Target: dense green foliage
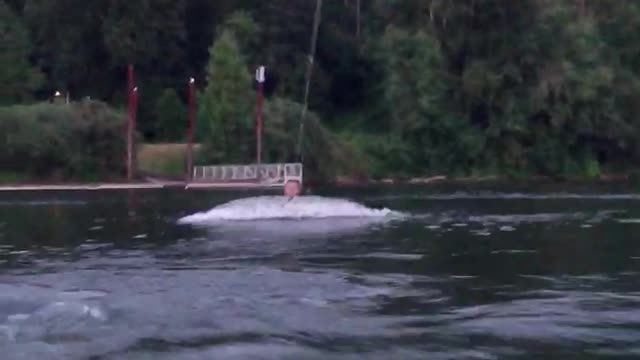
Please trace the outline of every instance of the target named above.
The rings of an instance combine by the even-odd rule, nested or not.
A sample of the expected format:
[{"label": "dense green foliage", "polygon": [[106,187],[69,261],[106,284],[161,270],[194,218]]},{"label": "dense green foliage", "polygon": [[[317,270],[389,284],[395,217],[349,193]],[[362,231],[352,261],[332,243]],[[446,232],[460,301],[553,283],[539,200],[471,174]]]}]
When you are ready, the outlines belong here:
[{"label": "dense green foliage", "polygon": [[27,31],[22,19],[18,17],[8,5],[0,0],[0,85],[0,104],[9,104],[24,101],[31,99],[32,93],[40,84],[41,80],[41,74],[29,62],[29,58],[31,49]]},{"label": "dense green foliage", "polygon": [[156,131],[157,136],[167,141],[174,142],[184,141],[185,137],[184,130],[187,119],[185,114],[186,108],[174,89],[168,88],[163,91],[157,100],[155,110],[156,122],[157,126]]},{"label": "dense green foliage", "polygon": [[[629,172],[640,157],[640,77],[640,2],[633,0],[325,0],[310,98],[310,114],[304,136],[305,163],[326,175],[405,176],[448,174],[464,176],[497,174],[596,177],[602,172]],[[149,141],[166,142],[184,140],[186,88],[190,76],[195,76],[199,91],[197,137],[205,144],[202,160],[220,162],[247,162],[253,159],[255,86],[252,74],[257,65],[267,65],[265,116],[265,154],[269,160],[293,159],[297,145],[300,107],[315,1],[269,0],[93,0],[0,0],[0,103],[23,103],[48,97],[56,90],[69,91],[73,99],[90,96],[118,106],[124,103],[126,63],[134,62],[140,94],[139,129]]]},{"label": "dense green foliage", "polygon": [[249,158],[249,151],[248,146],[251,133],[251,124],[249,114],[251,107],[251,74],[247,71],[247,67],[234,34],[230,31],[224,31],[210,49],[210,60],[207,70],[207,78],[208,84],[198,99],[199,107],[199,136],[207,146],[206,152],[210,155],[210,159],[217,162],[226,161],[233,163],[244,161]]},{"label": "dense green foliage", "polygon": [[122,174],[124,159],[124,145],[122,135],[124,115],[99,102],[87,101],[74,104],[49,104],[19,105],[0,107],[0,146],[3,150],[0,154],[0,162],[2,166],[2,173],[18,173],[25,174],[35,179],[41,178],[62,180],[71,178],[75,179],[99,176],[103,178],[115,177]]}]

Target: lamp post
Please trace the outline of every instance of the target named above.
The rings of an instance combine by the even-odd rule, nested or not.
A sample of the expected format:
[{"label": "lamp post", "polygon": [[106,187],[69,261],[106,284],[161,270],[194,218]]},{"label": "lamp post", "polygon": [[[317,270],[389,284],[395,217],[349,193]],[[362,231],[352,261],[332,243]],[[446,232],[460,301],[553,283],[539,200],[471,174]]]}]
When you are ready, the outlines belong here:
[{"label": "lamp post", "polygon": [[265,66],[259,66],[256,71],[257,91],[256,121],[256,160],[258,165],[260,165],[262,161],[262,110],[264,95],[265,70]]},{"label": "lamp post", "polygon": [[52,102],[56,104],[58,104],[62,103],[62,95],[60,91],[55,91]]},{"label": "lamp post", "polygon": [[188,89],[188,122],[187,126],[188,134],[187,162],[187,171],[186,178],[187,182],[192,180],[193,172],[193,150],[194,134],[195,112],[195,80],[192,76],[189,80]]},{"label": "lamp post", "polygon": [[138,88],[134,88],[134,72],[133,65],[129,63],[127,74],[127,81],[128,107],[127,127],[126,131],[127,151],[126,157],[127,169],[127,179],[130,183],[133,179],[133,149],[134,151],[133,142],[133,134],[135,127],[135,117],[136,97],[135,93]]}]

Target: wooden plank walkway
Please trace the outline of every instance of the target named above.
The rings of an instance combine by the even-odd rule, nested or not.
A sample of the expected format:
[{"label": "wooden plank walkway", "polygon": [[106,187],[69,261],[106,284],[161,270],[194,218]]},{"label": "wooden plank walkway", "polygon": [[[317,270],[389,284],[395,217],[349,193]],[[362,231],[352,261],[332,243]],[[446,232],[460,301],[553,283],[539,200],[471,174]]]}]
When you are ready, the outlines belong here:
[{"label": "wooden plank walkway", "polygon": [[89,184],[48,184],[0,185],[0,193],[7,192],[47,191],[92,191],[115,190],[147,190],[171,188],[178,189],[204,189],[237,190],[248,189],[253,190],[282,188],[282,184],[269,184],[252,182],[228,182],[224,183],[204,182],[194,182],[160,181],[156,181],[144,183],[111,183]]},{"label": "wooden plank walkway", "polygon": [[[144,189],[159,189],[171,186],[176,186],[176,183],[134,183],[130,184],[126,183],[102,183],[100,184],[71,184],[67,185],[63,184],[55,185],[12,185],[0,186],[0,192],[29,191],[87,191],[110,190]],[[181,183],[183,187],[185,183]]]}]

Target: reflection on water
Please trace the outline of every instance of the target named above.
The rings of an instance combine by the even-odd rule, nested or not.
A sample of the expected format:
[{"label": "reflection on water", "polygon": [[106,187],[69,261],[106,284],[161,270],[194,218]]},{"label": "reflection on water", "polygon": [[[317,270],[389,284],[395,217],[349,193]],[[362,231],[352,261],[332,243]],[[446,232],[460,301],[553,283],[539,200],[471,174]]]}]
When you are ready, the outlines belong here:
[{"label": "reflection on water", "polygon": [[[136,192],[7,195],[0,202],[0,348],[4,359],[358,359],[362,358],[437,359],[639,358],[640,350],[640,244],[637,239],[640,204],[633,195],[530,196],[486,195],[397,193],[390,195],[361,192],[350,195],[356,202],[314,197],[306,205],[275,211],[280,198],[266,198],[268,207],[251,200],[232,201],[247,194],[146,191]],[[189,222],[179,221],[197,213],[207,216],[206,221]],[[353,216],[329,217],[334,206],[337,213],[351,211]]]}]

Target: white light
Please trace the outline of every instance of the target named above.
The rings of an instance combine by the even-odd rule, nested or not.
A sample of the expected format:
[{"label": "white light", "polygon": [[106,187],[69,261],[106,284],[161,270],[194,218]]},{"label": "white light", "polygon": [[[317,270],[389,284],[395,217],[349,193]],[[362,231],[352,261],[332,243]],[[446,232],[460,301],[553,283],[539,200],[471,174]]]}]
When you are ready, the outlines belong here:
[{"label": "white light", "polygon": [[61,96],[61,93],[58,91],[56,91],[54,95],[54,96],[58,97],[56,96]]},{"label": "white light", "polygon": [[190,83],[192,84],[196,81],[195,80],[192,76],[190,79]]},{"label": "white light", "polygon": [[256,80],[260,83],[264,83],[265,81],[265,67],[263,66],[259,66],[256,70]]},{"label": "white light", "polygon": [[136,92],[138,91],[138,87],[134,87],[133,91]]}]

